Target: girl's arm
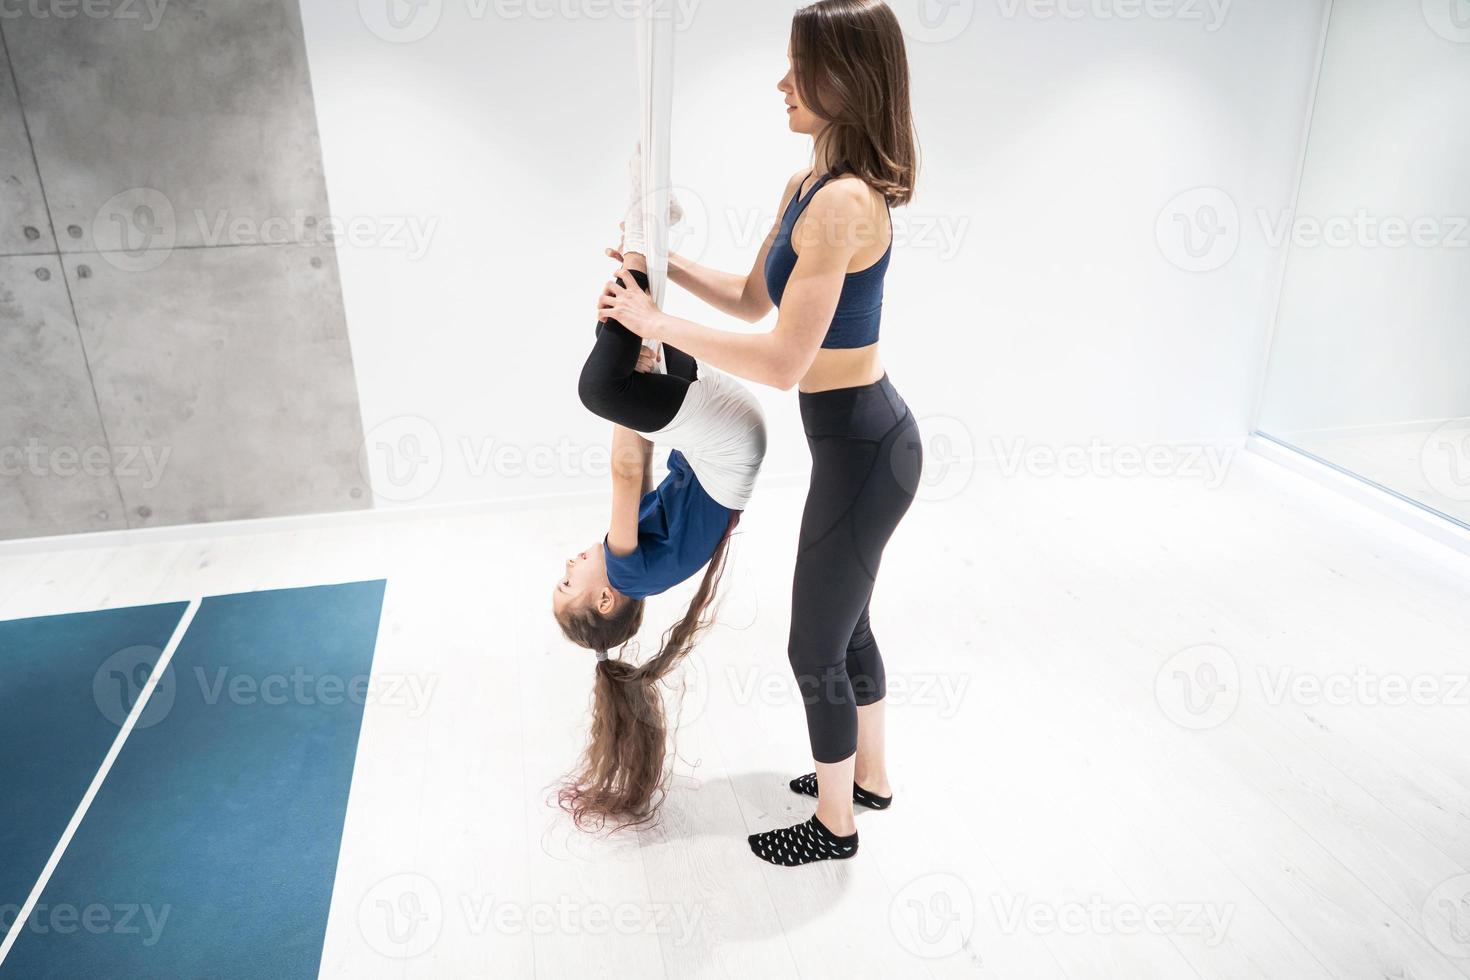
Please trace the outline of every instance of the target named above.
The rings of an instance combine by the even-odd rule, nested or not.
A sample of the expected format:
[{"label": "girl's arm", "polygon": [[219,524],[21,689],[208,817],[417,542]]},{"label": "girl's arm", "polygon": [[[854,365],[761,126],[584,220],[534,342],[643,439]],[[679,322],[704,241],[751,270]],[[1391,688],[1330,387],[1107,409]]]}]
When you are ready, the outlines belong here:
[{"label": "girl's arm", "polygon": [[633,553],[638,547],[638,517],[642,498],[651,488],[652,467],[651,462],[652,444],[634,430],[614,425],[611,456],[612,496],[611,515],[607,540],[608,547],[616,556],[625,556]]},{"label": "girl's arm", "polygon": [[799,256],[786,288],[776,327],[771,332],[750,334],[718,330],[662,313],[641,290],[629,290],[610,282],[602,299],[601,314],[618,320],[639,336],[671,344],[703,362],[737,376],[784,390],[794,387],[811,367],[835,313],[850,262],[863,243],[853,231],[863,225],[859,216],[866,214],[867,190],[854,181],[824,186],[808,208],[795,244]]}]

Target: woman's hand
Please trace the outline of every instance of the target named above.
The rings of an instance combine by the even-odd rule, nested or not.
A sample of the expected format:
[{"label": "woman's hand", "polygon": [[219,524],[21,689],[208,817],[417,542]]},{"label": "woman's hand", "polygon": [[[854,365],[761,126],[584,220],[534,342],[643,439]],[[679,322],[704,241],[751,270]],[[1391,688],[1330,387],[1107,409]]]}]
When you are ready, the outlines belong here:
[{"label": "woman's hand", "polygon": [[658,332],[662,314],[649,295],[639,288],[631,275],[624,275],[625,280],[631,285],[621,285],[615,280],[608,282],[600,298],[598,315],[601,320],[616,320],[637,336],[651,340],[660,340]]}]

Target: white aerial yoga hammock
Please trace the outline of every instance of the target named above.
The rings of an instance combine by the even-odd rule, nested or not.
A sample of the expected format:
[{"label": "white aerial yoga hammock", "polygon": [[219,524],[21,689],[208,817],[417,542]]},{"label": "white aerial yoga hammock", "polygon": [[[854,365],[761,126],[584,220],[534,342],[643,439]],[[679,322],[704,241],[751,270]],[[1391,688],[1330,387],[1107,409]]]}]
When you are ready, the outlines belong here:
[{"label": "white aerial yoga hammock", "polygon": [[[674,31],[670,0],[640,0],[636,27],[641,109],[642,209],[647,248],[648,275],[653,302],[662,308],[666,291],[669,246],[670,176],[670,153],[673,77]],[[656,369],[662,374],[666,369],[661,361]],[[656,349],[658,344],[646,344]]]},{"label": "white aerial yoga hammock", "polygon": [[[699,379],[690,386],[672,422],[651,434],[681,451],[711,499],[732,510],[743,511],[749,501],[766,449],[766,431],[760,403],[742,383],[706,365],[699,365]],[[669,246],[670,186],[670,152],[674,40],[672,0],[638,0],[637,41],[641,104],[642,212],[650,288],[654,302],[662,308],[666,291]],[[661,360],[655,370],[666,374],[666,366]]]}]

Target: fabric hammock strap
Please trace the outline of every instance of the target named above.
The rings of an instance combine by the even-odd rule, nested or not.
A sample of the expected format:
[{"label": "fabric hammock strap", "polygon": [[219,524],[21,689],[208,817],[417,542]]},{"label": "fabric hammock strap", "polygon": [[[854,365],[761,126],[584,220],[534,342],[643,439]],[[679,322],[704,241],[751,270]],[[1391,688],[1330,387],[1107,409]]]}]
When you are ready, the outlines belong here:
[{"label": "fabric hammock strap", "polygon": [[670,161],[674,39],[672,8],[669,0],[640,0],[637,28],[637,51],[640,87],[643,206],[650,288],[654,302],[662,307],[666,291],[669,247]]}]

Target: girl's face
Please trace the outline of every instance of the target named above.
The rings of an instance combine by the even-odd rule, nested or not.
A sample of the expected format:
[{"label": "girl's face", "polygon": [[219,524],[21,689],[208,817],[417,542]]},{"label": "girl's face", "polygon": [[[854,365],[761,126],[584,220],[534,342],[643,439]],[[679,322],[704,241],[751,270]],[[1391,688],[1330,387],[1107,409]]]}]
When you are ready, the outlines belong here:
[{"label": "girl's face", "polygon": [[605,602],[609,611],[614,600],[612,590],[607,577],[602,541],[598,541],[591,547],[566,560],[564,571],[554,587],[553,596],[553,610],[559,618],[565,609],[580,601],[591,604],[600,609]]},{"label": "girl's face", "polygon": [[793,132],[808,135],[815,135],[825,123],[804,105],[797,91],[796,78],[791,49],[788,45],[788,71],[778,84],[778,88],[785,96],[789,129]]}]

